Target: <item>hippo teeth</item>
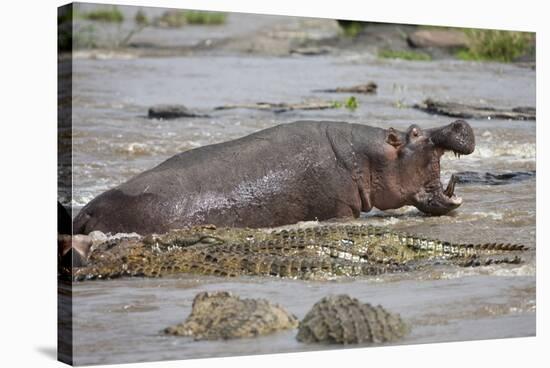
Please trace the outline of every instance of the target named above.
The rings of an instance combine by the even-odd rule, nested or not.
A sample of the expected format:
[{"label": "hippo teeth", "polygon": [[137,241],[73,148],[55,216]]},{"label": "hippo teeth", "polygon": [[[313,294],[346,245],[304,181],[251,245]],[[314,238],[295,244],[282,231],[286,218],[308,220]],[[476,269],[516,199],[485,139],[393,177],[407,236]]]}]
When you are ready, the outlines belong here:
[{"label": "hippo teeth", "polygon": [[445,195],[450,198],[454,195],[455,184],[457,183],[458,179],[454,174],[452,174],[450,179],[444,192]]}]

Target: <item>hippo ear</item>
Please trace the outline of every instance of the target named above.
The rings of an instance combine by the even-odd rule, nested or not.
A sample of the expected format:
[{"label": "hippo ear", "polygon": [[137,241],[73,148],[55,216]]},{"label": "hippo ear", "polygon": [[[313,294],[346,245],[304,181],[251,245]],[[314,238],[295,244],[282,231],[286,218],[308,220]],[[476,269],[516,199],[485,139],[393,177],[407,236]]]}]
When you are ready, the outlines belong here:
[{"label": "hippo ear", "polygon": [[400,137],[398,132],[393,128],[388,128],[388,133],[386,139],[386,143],[390,144],[396,148],[400,147],[403,143]]}]

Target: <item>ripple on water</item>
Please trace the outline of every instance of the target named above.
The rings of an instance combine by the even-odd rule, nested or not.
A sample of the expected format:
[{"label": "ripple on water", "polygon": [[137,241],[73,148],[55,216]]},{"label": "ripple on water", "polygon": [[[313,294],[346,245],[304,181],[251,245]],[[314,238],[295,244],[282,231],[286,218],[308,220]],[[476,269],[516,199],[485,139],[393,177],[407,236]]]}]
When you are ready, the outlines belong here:
[{"label": "ripple on water", "polygon": [[438,272],[430,271],[429,279],[437,279],[446,280],[459,279],[465,277],[477,276],[481,275],[505,277],[522,276],[535,276],[536,272],[535,265],[530,263],[529,264],[515,265],[494,265],[474,267],[462,267],[454,269],[446,269]]}]

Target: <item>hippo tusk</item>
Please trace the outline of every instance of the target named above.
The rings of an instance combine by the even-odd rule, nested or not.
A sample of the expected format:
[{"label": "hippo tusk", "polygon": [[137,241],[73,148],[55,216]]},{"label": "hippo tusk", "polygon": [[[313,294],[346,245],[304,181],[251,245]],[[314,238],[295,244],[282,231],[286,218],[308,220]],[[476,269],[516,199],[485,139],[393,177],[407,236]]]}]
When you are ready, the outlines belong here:
[{"label": "hippo tusk", "polygon": [[458,182],[458,179],[453,173],[450,179],[444,192],[445,195],[450,198],[454,195],[455,184]]}]

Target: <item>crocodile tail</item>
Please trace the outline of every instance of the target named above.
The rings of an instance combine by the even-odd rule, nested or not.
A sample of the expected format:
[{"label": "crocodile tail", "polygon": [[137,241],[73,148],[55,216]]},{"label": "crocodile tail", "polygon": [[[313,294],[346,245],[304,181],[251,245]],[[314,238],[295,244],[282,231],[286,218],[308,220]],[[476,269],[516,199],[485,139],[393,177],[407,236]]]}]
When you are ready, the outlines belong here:
[{"label": "crocodile tail", "polygon": [[485,257],[472,257],[464,260],[458,263],[459,266],[465,267],[469,267],[486,266],[496,264],[519,264],[523,262],[522,258],[517,255],[511,258],[506,256],[495,257],[491,256]]},{"label": "crocodile tail", "polygon": [[529,248],[521,244],[501,243],[487,243],[477,244],[455,243],[434,239],[419,237],[413,235],[399,234],[401,243],[404,244],[418,252],[427,252],[441,256],[465,256],[480,255],[489,252],[527,251]]},{"label": "crocodile tail", "polygon": [[471,248],[478,250],[497,251],[525,251],[529,249],[529,248],[525,246],[520,244],[502,243],[485,243],[481,244],[462,244],[459,246]]}]

